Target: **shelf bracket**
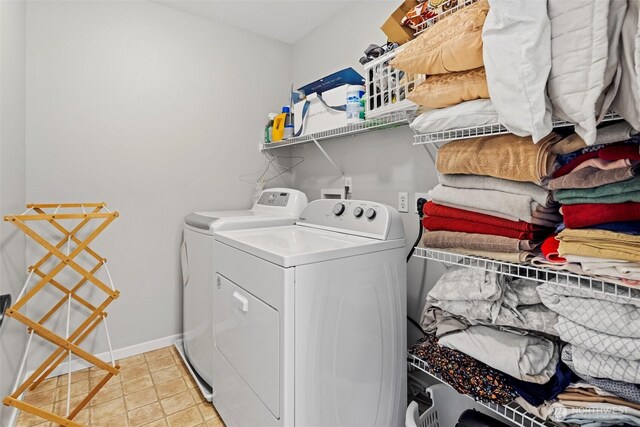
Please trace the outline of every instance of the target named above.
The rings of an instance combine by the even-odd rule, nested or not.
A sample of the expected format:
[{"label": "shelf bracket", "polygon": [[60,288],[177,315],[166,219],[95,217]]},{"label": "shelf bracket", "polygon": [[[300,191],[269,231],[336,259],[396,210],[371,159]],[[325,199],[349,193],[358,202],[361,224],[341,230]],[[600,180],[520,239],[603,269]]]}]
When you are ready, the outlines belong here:
[{"label": "shelf bracket", "polygon": [[312,140],[317,147],[325,157],[342,177],[344,176],[344,172],[343,171],[333,160],[320,144],[316,138],[312,138]]}]

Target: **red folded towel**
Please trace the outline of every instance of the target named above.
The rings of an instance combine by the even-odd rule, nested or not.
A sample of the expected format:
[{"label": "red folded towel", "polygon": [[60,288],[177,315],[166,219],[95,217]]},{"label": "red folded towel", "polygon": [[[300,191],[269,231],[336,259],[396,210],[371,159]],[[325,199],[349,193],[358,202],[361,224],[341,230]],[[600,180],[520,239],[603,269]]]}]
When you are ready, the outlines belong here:
[{"label": "red folded towel", "polygon": [[540,250],[546,259],[551,262],[558,263],[562,263],[566,262],[566,259],[559,256],[559,242],[556,238],[555,234],[545,239],[541,246]]},{"label": "red folded towel", "polygon": [[553,178],[557,178],[566,175],[575,169],[579,165],[585,161],[594,158],[598,158],[598,152],[596,151],[594,152],[588,152],[580,155],[573,160],[556,170],[553,174]]},{"label": "red folded towel", "polygon": [[621,159],[640,160],[640,145],[632,144],[624,144],[626,145],[606,147],[598,151],[598,156],[604,160],[613,161]]},{"label": "red folded towel", "polygon": [[449,231],[500,236],[522,240],[540,240],[544,235],[539,232],[521,231],[511,228],[506,228],[458,219],[427,216],[423,218],[423,225],[426,230],[431,231]]},{"label": "red folded towel", "polygon": [[451,207],[440,205],[430,201],[423,206],[423,213],[430,217],[438,217],[446,219],[459,219],[473,223],[484,224],[501,228],[509,229],[526,232],[535,232],[546,231],[549,229],[522,221],[513,221],[489,215]]},{"label": "red folded towel", "polygon": [[567,228],[584,228],[594,225],[614,222],[633,221],[640,220],[640,203],[636,202],[629,202],[617,204],[585,204],[563,205],[561,210],[564,218],[564,223]]}]

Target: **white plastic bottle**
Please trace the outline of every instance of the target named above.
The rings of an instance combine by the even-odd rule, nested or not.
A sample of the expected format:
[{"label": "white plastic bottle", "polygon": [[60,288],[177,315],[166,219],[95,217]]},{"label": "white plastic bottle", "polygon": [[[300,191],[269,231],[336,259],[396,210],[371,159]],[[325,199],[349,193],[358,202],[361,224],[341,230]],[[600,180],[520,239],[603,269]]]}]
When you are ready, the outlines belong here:
[{"label": "white plastic bottle", "polygon": [[358,85],[347,85],[346,94],[346,113],[347,123],[351,124],[356,123],[363,121],[363,120],[360,116],[360,99],[364,96],[365,90],[364,86]]}]

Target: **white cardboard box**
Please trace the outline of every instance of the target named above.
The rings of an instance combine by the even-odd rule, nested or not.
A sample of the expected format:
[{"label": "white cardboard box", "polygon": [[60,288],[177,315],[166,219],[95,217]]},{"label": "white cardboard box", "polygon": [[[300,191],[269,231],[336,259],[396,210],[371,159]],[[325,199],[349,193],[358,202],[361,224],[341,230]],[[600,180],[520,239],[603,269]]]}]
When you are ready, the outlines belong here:
[{"label": "white cardboard box", "polygon": [[[315,92],[307,96],[306,100],[300,101],[294,105],[294,119],[295,133],[297,134],[301,126],[303,126],[303,132],[298,136],[301,136],[342,127],[347,125],[347,121],[346,112],[335,110],[326,106],[325,102],[329,107],[344,106],[346,102],[346,95],[347,85],[343,85],[324,92],[321,94],[324,103],[319,99]],[[306,116],[303,119],[303,107],[308,100],[309,106]]]}]

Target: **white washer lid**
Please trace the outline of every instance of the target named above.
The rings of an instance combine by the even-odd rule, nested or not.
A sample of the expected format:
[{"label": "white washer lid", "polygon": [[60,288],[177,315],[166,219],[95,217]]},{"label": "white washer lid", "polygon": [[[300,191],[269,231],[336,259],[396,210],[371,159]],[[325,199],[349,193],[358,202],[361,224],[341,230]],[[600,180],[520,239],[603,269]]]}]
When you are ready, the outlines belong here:
[{"label": "white washer lid", "polygon": [[376,239],[317,229],[300,226],[284,226],[280,227],[261,228],[246,230],[225,231],[216,234],[216,240],[281,266],[286,267],[308,264],[406,246],[404,239],[387,240],[383,241]]},{"label": "white washer lid", "polygon": [[229,211],[195,212],[188,215],[184,218],[185,227],[198,232],[212,235],[223,230],[235,230],[244,228],[273,227],[291,225],[296,222],[297,217],[292,215],[279,215],[271,213],[260,213],[250,210],[231,210]]}]

